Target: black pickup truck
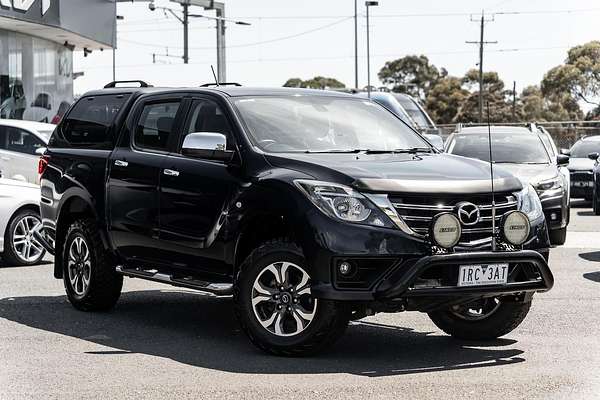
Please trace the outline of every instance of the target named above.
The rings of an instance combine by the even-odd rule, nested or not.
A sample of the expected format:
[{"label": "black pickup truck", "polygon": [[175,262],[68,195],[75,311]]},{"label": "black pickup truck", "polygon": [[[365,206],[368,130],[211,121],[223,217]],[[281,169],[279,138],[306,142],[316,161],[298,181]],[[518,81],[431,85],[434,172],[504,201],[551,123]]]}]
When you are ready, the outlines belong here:
[{"label": "black pickup truck", "polygon": [[549,241],[545,219],[535,190],[507,173],[497,173],[492,196],[488,163],[440,153],[416,132],[375,102],[339,93],[293,89],[260,89],[228,86],[176,89],[115,87],[114,82],[104,89],[85,94],[69,110],[52,137],[40,161],[43,231],[36,234],[55,249],[54,277],[63,279],[69,300],[78,310],[93,311],[112,309],[120,296],[124,276],[155,281],[221,296],[232,296],[240,325],[255,346],[277,355],[305,355],[326,347],[344,332],[348,322],[379,312],[419,311],[428,313],[435,325],[457,338],[492,339],[513,331],[526,316],[534,293],[550,290],[554,281],[547,264]]}]

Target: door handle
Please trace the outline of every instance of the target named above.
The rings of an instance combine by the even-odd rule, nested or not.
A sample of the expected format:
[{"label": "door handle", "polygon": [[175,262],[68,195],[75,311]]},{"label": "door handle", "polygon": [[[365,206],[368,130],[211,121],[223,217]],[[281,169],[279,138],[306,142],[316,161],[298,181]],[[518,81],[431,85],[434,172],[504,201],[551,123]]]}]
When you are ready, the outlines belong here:
[{"label": "door handle", "polygon": [[164,175],[176,177],[179,176],[179,171],[168,169],[164,169],[163,172]]},{"label": "door handle", "polygon": [[114,165],[120,167],[126,167],[128,166],[128,162],[127,161],[119,160],[115,160]]}]

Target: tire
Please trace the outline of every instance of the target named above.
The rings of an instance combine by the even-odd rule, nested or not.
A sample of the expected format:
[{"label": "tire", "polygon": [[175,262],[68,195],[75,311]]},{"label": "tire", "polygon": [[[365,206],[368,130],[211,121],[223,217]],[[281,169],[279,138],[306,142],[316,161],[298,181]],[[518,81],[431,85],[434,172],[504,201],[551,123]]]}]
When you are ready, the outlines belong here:
[{"label": "tire", "polygon": [[4,253],[2,254],[4,262],[8,265],[21,266],[30,266],[38,264],[43,259],[45,252],[43,246],[34,239],[31,233],[34,227],[41,222],[39,213],[32,209],[24,209],[16,213],[11,219],[7,227],[4,238]]},{"label": "tire", "polygon": [[429,313],[429,317],[437,327],[446,333],[458,339],[469,340],[492,340],[505,335],[511,332],[518,327],[528,314],[531,306],[531,302],[505,302],[495,299],[489,299],[497,302],[497,306],[492,312],[477,319],[470,319],[453,310],[446,310],[433,312]]},{"label": "tire", "polygon": [[593,205],[593,211],[595,215],[600,215],[600,195],[599,197],[596,191],[594,192]]},{"label": "tire", "polygon": [[[348,324],[350,314],[344,306],[337,302],[320,299],[313,299],[310,293],[310,279],[303,254],[298,246],[285,239],[278,239],[264,243],[252,252],[242,264],[234,290],[235,313],[242,329],[254,345],[265,352],[280,356],[303,356],[313,354],[333,344],[344,332]],[[281,292],[281,278],[284,267],[287,271],[283,284],[293,288]],[[311,320],[299,317],[302,312],[304,316],[312,315]],[[274,270],[278,270],[279,278],[275,275]],[[261,292],[256,291],[255,287],[260,287]],[[254,307],[253,300],[259,300]],[[281,305],[283,310],[276,311]],[[290,298],[285,298],[286,292]],[[300,318],[301,327],[297,319]],[[268,324],[270,318],[272,323]]]},{"label": "tire", "polygon": [[120,296],[123,282],[123,277],[117,273],[109,255],[103,247],[98,227],[94,219],[81,219],[73,222],[68,229],[62,250],[63,274],[63,280],[68,299],[75,308],[84,311],[105,311],[113,308]]},{"label": "tire", "polygon": [[549,231],[549,233],[550,241],[552,245],[564,245],[565,241],[566,241],[567,231],[567,227],[566,227],[558,229],[552,230]]}]

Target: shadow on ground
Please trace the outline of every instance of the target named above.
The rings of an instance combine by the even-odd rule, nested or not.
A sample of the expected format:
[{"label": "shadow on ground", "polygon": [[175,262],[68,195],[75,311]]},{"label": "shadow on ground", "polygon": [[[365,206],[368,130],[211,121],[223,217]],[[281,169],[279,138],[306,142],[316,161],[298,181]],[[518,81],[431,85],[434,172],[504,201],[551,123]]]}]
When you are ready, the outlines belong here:
[{"label": "shadow on ground", "polygon": [[[15,268],[21,268],[31,267],[33,266],[22,266],[8,265],[0,256],[0,269]],[[34,266],[32,267],[39,266],[41,266],[54,263],[52,262],[54,261],[46,260],[42,260],[41,262]]]},{"label": "shadow on ground", "polygon": [[596,215],[593,211],[589,211],[590,210],[586,211],[577,211],[577,215],[580,216],[596,216]]},{"label": "shadow on ground", "polygon": [[425,332],[417,332],[409,328],[362,322],[351,325],[343,338],[328,351],[310,358],[291,359],[269,356],[255,349],[240,330],[234,319],[231,300],[206,298],[192,293],[164,291],[125,292],[114,311],[107,313],[83,313],[72,308],[64,296],[50,297],[17,297],[0,299],[0,318],[38,329],[92,342],[103,346],[87,353],[100,357],[138,353],[166,358],[193,366],[238,373],[298,374],[347,373],[373,377],[489,367],[525,362],[523,351],[505,346],[514,345],[517,341],[504,339],[483,343],[463,342]]},{"label": "shadow on ground", "polygon": [[580,252],[579,257],[587,261],[596,262],[600,262],[600,251],[595,251],[591,252],[581,253]]},{"label": "shadow on ground", "polygon": [[592,203],[593,202],[582,199],[571,199],[571,200],[570,204],[571,208],[590,208],[592,207]]},{"label": "shadow on ground", "polygon": [[600,283],[600,271],[596,271],[598,272],[592,272],[583,274],[583,277],[594,282]]}]

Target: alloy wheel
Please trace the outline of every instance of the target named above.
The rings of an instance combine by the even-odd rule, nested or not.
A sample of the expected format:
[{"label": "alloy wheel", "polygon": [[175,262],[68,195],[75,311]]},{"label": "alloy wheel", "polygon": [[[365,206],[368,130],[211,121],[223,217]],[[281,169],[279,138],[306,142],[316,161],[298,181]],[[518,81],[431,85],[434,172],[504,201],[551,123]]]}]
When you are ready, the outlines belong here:
[{"label": "alloy wheel", "polygon": [[80,236],[76,236],[72,241],[69,247],[68,260],[68,265],[67,265],[69,280],[74,293],[79,296],[84,296],[87,292],[89,287],[91,276],[91,261],[89,248],[84,238]]},{"label": "alloy wheel", "polygon": [[307,272],[298,265],[288,262],[275,262],[265,267],[258,275],[253,285],[252,292],[252,305],[255,316],[264,329],[275,335],[284,337],[295,336],[307,329],[314,317],[317,310],[318,300],[311,297],[310,278]]},{"label": "alloy wheel", "polygon": [[37,241],[33,235],[33,231],[39,226],[41,222],[37,217],[30,215],[26,215],[17,222],[14,229],[12,237],[12,246],[15,254],[23,263],[31,263],[39,260],[42,256],[44,252],[43,246]]}]

